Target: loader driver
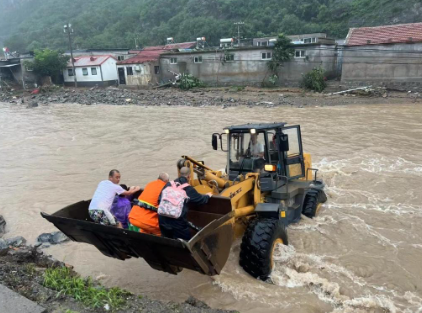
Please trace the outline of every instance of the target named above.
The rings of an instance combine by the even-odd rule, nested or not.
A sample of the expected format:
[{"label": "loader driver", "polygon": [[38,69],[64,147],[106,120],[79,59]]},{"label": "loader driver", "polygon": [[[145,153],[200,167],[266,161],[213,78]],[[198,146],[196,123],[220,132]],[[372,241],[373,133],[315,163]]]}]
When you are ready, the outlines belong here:
[{"label": "loader driver", "polygon": [[263,158],[264,156],[264,144],[258,142],[258,136],[255,132],[255,134],[251,134],[251,140],[249,145],[250,153],[253,157]]},{"label": "loader driver", "polygon": [[141,233],[152,234],[152,235],[161,236],[157,212],[159,201],[159,197],[163,189],[169,180],[169,175],[166,173],[160,173],[158,179],[147,184],[144,190],[138,198],[134,200],[134,205],[129,215],[130,228],[128,229],[133,229],[132,225],[133,226],[137,227]]}]

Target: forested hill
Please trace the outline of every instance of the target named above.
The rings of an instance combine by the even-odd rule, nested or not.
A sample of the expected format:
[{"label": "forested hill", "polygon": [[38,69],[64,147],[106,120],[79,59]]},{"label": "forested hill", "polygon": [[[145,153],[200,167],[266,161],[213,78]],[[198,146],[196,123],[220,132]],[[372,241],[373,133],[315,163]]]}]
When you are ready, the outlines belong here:
[{"label": "forested hill", "polygon": [[122,47],[135,48],[135,38],[141,46],[163,44],[166,37],[174,37],[177,42],[190,41],[204,35],[210,43],[215,44],[221,38],[237,36],[237,27],[232,23],[240,21],[245,23],[242,29],[242,37],[252,37],[276,34],[282,32],[286,34],[293,34],[317,32],[327,32],[331,37],[342,38],[346,36],[349,27],[368,26],[414,22],[422,22],[422,5],[420,0],[0,0],[0,41],[13,50],[24,51],[45,47],[67,49],[67,42],[62,26],[67,22],[71,22],[75,32],[75,43],[78,48],[99,48]]}]

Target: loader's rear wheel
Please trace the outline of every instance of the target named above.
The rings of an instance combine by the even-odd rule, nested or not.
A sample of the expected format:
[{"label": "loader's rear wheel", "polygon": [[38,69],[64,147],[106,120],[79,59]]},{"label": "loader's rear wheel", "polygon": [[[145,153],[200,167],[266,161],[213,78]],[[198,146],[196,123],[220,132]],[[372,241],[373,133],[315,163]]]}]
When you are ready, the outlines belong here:
[{"label": "loader's rear wheel", "polygon": [[306,194],[304,202],[302,213],[306,216],[310,218],[312,218],[318,215],[320,209],[322,204],[318,202],[318,191],[316,190],[311,190]]},{"label": "loader's rear wheel", "polygon": [[252,276],[263,280],[267,279],[274,267],[273,254],[277,244],[288,244],[287,234],[284,226],[279,220],[273,219],[254,219],[248,226],[242,240],[240,256],[240,264],[244,270]]}]

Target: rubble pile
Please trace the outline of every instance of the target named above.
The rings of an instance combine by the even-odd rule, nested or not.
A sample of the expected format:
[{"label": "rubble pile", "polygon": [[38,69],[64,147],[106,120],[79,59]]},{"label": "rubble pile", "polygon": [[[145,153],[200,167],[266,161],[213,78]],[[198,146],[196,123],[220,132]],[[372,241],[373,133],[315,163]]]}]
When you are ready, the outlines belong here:
[{"label": "rubble pile", "polygon": [[[174,89],[164,90],[136,90],[124,89],[113,87],[103,88],[92,88],[83,90],[67,89],[62,88],[55,92],[43,92],[37,95],[25,96],[19,96],[10,92],[6,93],[0,93],[0,102],[5,102],[15,104],[25,104],[29,107],[36,107],[39,105],[47,105],[51,103],[75,103],[87,105],[97,105],[101,104],[122,105],[157,106],[191,106],[195,107],[220,106],[224,108],[232,106],[244,105],[249,106],[261,105],[266,106],[273,106],[277,103],[266,103],[256,102],[249,100],[243,100],[230,97],[217,97],[213,94],[210,95],[204,92],[182,92]],[[286,103],[282,102],[278,103],[282,105]]]},{"label": "rubble pile", "polygon": [[146,90],[127,89],[114,87],[102,88],[98,87],[86,88],[66,88],[54,86],[53,87],[43,88],[34,93],[0,90],[0,102],[15,105],[21,105],[31,109],[52,104],[115,105],[158,106],[218,107],[224,109],[237,106],[269,108],[287,106],[297,108],[303,108],[307,106],[332,106],[337,105],[386,103],[385,99],[416,99],[420,98],[418,94],[411,93],[395,92],[382,88],[363,87],[329,94],[313,93],[307,93],[299,90],[269,90],[265,89],[251,90],[247,88],[203,88],[184,91],[173,88]]}]

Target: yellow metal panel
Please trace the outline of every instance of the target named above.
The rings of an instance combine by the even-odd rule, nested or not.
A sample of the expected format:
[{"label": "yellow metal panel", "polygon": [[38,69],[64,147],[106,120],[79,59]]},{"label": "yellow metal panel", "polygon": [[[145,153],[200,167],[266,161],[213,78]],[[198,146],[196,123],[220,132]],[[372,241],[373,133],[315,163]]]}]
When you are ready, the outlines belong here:
[{"label": "yellow metal panel", "polygon": [[298,176],[302,174],[302,168],[300,163],[295,164],[289,165],[289,173],[290,177],[293,177]]},{"label": "yellow metal panel", "polygon": [[198,185],[194,187],[195,190],[202,194],[205,194],[210,192],[214,193],[212,188],[207,185]]},{"label": "yellow metal panel", "polygon": [[308,168],[312,168],[312,161],[311,154],[307,153],[304,153],[304,160],[305,170],[306,180],[313,180],[312,171],[308,171]]}]

